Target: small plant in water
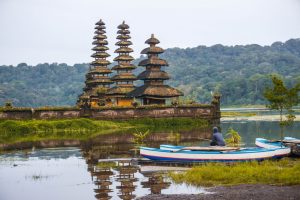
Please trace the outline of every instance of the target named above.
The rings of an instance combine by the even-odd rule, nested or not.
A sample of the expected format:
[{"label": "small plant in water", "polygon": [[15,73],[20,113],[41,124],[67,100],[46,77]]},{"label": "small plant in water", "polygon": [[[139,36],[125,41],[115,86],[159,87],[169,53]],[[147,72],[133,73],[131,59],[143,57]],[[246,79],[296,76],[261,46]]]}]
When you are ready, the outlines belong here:
[{"label": "small plant in water", "polygon": [[150,131],[151,130],[148,130],[144,132],[139,131],[135,130],[137,131],[134,133],[132,133],[132,134],[134,138],[134,143],[138,145],[143,144],[146,137],[149,135]]},{"label": "small plant in water", "polygon": [[230,127],[227,132],[226,134],[227,138],[225,140],[228,146],[240,146],[241,144],[241,137],[237,131]]},{"label": "small plant in water", "polygon": [[173,132],[173,130],[170,134],[169,138],[168,139],[176,144],[178,144],[180,142],[181,138],[181,134],[179,133]]}]

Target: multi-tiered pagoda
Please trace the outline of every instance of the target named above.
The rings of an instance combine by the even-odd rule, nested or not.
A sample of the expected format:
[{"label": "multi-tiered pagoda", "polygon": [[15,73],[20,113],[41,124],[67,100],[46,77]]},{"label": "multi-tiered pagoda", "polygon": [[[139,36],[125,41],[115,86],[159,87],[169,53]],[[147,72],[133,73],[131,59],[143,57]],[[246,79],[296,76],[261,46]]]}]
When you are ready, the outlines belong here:
[{"label": "multi-tiered pagoda", "polygon": [[131,38],[129,34],[130,34],[129,27],[124,21],[122,24],[118,26],[117,38],[119,41],[115,44],[120,47],[114,51],[119,54],[113,61],[117,61],[118,64],[111,69],[114,70],[118,73],[110,79],[116,83],[115,87],[111,88],[106,94],[111,97],[114,105],[121,106],[129,106],[133,103],[133,98],[126,95],[135,88],[133,83],[137,78],[131,71],[137,67],[130,63],[134,58],[129,55],[134,50],[128,46],[132,45],[132,43],[129,39]]},{"label": "multi-tiered pagoda", "polygon": [[92,50],[96,52],[91,56],[94,60],[90,65],[90,69],[86,76],[86,82],[85,80],[86,85],[84,89],[84,93],[80,96],[78,102],[81,107],[87,107],[96,108],[100,106],[103,106],[107,104],[111,104],[110,99],[106,97],[106,93],[110,87],[113,82],[108,75],[113,72],[107,67],[110,63],[107,59],[110,55],[106,52],[108,49],[108,43],[106,39],[105,23],[101,20],[96,23],[94,41],[92,44],[96,46]]},{"label": "multi-tiered pagoda", "polygon": [[154,37],[153,33],[150,38],[145,43],[151,46],[142,50],[141,54],[147,54],[148,58],[143,60],[139,64],[139,66],[143,66],[147,69],[140,74],[139,74],[137,78],[144,81],[144,85],[138,87],[134,90],[128,94],[128,96],[138,98],[142,100],[142,105],[157,104],[165,104],[167,99],[175,98],[184,95],[181,91],[164,84],[164,81],[170,78],[167,72],[163,71],[161,68],[168,65],[167,61],[158,57],[158,55],[164,52],[164,50],[156,45],[160,43],[160,41]]}]

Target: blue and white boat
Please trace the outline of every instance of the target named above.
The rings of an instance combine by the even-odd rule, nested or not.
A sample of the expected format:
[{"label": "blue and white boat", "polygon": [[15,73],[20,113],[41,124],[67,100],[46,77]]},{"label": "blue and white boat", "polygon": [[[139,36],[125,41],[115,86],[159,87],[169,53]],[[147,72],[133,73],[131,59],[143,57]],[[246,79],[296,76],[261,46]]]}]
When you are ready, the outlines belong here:
[{"label": "blue and white boat", "polygon": [[300,140],[296,138],[290,137],[284,137],[284,138],[282,142],[278,140],[276,141],[269,140],[262,138],[256,138],[255,144],[259,147],[264,148],[273,149],[271,148],[286,147],[291,149],[292,156],[293,155],[300,156]]},{"label": "blue and white boat", "polygon": [[273,158],[280,158],[286,156],[291,152],[291,148],[284,147],[268,148],[270,149],[256,147],[252,148],[242,148],[220,147],[190,147],[167,145],[161,145],[160,148],[140,147],[140,155],[144,157],[155,161],[172,162],[237,162],[242,161],[261,160]]}]

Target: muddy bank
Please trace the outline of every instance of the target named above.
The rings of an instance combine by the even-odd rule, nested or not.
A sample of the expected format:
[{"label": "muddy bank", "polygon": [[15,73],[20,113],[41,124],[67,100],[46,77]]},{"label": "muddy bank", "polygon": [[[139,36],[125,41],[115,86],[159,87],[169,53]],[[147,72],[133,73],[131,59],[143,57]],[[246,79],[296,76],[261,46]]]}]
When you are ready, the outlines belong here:
[{"label": "muddy bank", "polygon": [[280,200],[284,199],[289,200],[300,199],[300,185],[292,186],[282,186],[260,185],[237,185],[239,186],[218,187],[208,188],[207,191],[212,193],[207,194],[181,195],[150,195],[143,197],[137,199],[142,200],[180,200],[184,199],[195,200],[218,200],[216,199],[225,200],[237,200],[244,199],[261,200],[265,199]]}]

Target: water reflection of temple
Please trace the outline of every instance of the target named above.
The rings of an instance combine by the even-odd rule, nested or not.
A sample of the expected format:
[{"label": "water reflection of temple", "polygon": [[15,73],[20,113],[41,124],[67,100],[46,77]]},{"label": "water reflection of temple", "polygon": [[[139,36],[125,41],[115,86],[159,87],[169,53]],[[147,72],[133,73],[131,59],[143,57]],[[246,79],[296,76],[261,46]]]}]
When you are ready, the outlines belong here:
[{"label": "water reflection of temple", "polygon": [[94,183],[96,186],[96,188],[94,190],[96,199],[107,200],[112,198],[113,197],[108,194],[112,192],[112,189],[109,187],[113,184],[112,183],[110,180],[110,179],[113,174],[110,167],[97,167],[97,165],[94,169],[96,170],[91,173],[93,178],[94,176],[95,178]]},{"label": "water reflection of temple", "polygon": [[132,166],[130,161],[119,161],[118,164],[118,169],[119,175],[118,173],[117,181],[120,182],[120,185],[116,187],[118,188],[120,192],[119,197],[124,200],[130,200],[135,198],[137,196],[132,193],[135,191],[136,185],[134,185],[134,182],[137,182],[138,180],[139,179],[135,178],[135,173],[140,169],[136,166]]},{"label": "water reflection of temple", "polygon": [[[135,146],[132,144],[123,144],[119,145],[111,144],[95,144],[87,142],[86,142],[82,144],[82,151],[86,159],[93,160],[96,162],[100,159],[119,158],[125,158],[132,157],[132,151],[129,150]],[[102,141],[105,138],[101,138]]]},{"label": "water reflection of temple", "polygon": [[[171,184],[165,180],[162,175],[155,174],[147,172],[141,172],[141,167],[127,158],[132,158],[132,153],[129,149],[133,148],[133,144],[115,145],[99,145],[83,144],[82,149],[82,154],[87,164],[87,169],[91,175],[94,186],[94,196],[98,199],[104,200],[113,199],[131,200],[136,198],[139,190],[149,188],[149,193],[154,194],[160,194],[163,189],[167,189]],[[147,178],[147,181],[142,182],[137,178],[142,175]]]},{"label": "water reflection of temple", "polygon": [[172,183],[165,180],[162,174],[157,174],[153,173],[155,174],[144,174],[144,176],[148,177],[148,181],[141,182],[143,188],[149,188],[151,192],[151,194],[161,194],[161,192],[163,189],[167,189],[171,184]]},{"label": "water reflection of temple", "polygon": [[111,187],[112,183],[111,179],[113,175],[112,167],[114,163],[109,162],[105,163],[99,163],[99,157],[102,154],[96,154],[93,152],[93,148],[88,148],[83,150],[82,154],[86,161],[88,167],[87,168],[91,175],[92,179],[93,182],[96,187],[94,190],[96,199],[103,200],[107,200],[112,198],[113,197],[109,194],[113,191]]}]

